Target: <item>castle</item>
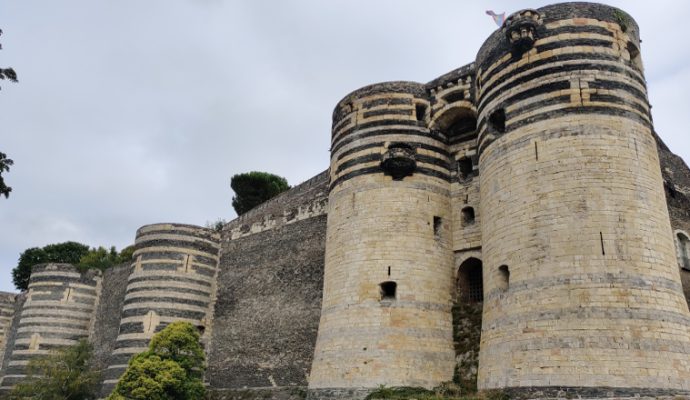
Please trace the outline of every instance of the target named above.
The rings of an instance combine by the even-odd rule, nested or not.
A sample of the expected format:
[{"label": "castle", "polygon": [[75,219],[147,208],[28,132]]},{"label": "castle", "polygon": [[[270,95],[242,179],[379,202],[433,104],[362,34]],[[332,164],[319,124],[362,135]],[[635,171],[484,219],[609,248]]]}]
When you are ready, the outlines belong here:
[{"label": "castle", "polygon": [[[623,10],[592,3],[565,3],[514,13],[483,44],[474,62],[426,83],[388,82],[357,89],[339,102],[334,110],[330,169],[228,223],[220,232],[182,224],[150,224],[137,230],[132,264],[82,273],[66,264],[39,265],[33,268],[28,293],[0,295],[0,388],[6,390],[23,377],[28,359],[86,337],[95,345],[94,365],[104,370],[103,395],[109,394],[133,354],[143,351],[153,334],[175,319],[189,321],[200,329],[208,360],[206,381],[213,398],[361,398],[380,385],[434,387],[457,376],[475,381],[479,389],[504,389],[516,398],[581,396],[585,398],[690,395],[690,171],[683,161],[669,151],[653,130],[641,59],[638,25]],[[474,323],[453,311],[459,304],[481,309],[481,323]],[[460,350],[464,331],[482,330],[473,350]]]}]

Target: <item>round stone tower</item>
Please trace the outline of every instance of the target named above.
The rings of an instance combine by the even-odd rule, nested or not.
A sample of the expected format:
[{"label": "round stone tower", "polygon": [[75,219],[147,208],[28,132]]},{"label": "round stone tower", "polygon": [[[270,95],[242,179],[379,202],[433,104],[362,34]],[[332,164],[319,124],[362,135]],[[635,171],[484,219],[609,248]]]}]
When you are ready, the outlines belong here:
[{"label": "round stone tower", "polygon": [[87,339],[92,329],[103,275],[97,270],[91,270],[81,273],[71,264],[50,263],[37,265],[32,268],[28,289],[16,332],[13,349],[8,349],[9,362],[0,386],[0,395],[26,377],[27,367],[31,359],[49,354],[57,348],[75,345],[81,339]]},{"label": "round stone tower", "polygon": [[638,27],[629,15],[617,9],[599,4],[567,3],[514,13],[483,45],[477,59],[479,158],[485,297],[478,383],[480,389],[503,388],[548,390],[552,388],[595,396],[599,393],[680,393],[690,389],[690,315],[682,292],[662,180],[640,56]]},{"label": "round stone tower", "polygon": [[380,385],[432,387],[452,377],[454,362],[451,321],[452,257],[450,234],[449,160],[444,138],[427,128],[430,106],[424,85],[410,82],[389,82],[361,88],[344,98],[334,110],[330,173],[330,187],[322,311],[313,364],[309,381],[310,398],[326,398],[334,396],[358,396]]},{"label": "round stone tower", "polygon": [[126,368],[129,360],[132,356],[147,349],[151,337],[172,321],[188,321],[199,328],[203,340],[208,337],[209,320],[212,314],[212,303],[215,290],[215,280],[218,264],[219,234],[209,229],[185,224],[154,224],[141,227],[136,233],[135,248],[133,255],[132,272],[128,279],[118,336],[113,353],[110,358],[108,369],[104,372],[103,396],[109,394]]}]

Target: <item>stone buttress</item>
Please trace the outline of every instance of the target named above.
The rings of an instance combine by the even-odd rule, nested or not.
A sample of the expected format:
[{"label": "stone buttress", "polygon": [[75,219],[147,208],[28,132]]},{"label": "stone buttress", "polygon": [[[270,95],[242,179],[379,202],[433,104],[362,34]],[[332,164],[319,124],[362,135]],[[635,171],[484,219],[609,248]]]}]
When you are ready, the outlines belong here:
[{"label": "stone buttress", "polygon": [[433,387],[451,378],[454,362],[450,308],[451,304],[453,254],[451,249],[449,163],[445,136],[427,128],[430,104],[424,85],[410,82],[390,82],[363,88],[349,95],[338,104],[334,112],[323,299],[319,330],[309,382],[309,398],[358,397],[380,385]]},{"label": "stone buttress", "polygon": [[198,327],[202,336],[202,343],[208,336],[213,306],[218,262],[219,234],[209,229],[185,224],[155,224],[144,226],[137,231],[133,259],[133,270],[128,280],[117,340],[107,368],[104,374],[103,395],[110,393],[132,356],[146,350],[151,337],[173,321],[187,321]]},{"label": "stone buttress", "polygon": [[478,96],[479,158],[484,274],[484,309],[478,383],[480,390],[493,388],[558,390],[590,396],[687,393],[690,389],[690,315],[683,295],[666,204],[640,56],[638,27],[629,15],[613,7],[584,3],[568,3],[515,13],[483,45],[476,60]]}]

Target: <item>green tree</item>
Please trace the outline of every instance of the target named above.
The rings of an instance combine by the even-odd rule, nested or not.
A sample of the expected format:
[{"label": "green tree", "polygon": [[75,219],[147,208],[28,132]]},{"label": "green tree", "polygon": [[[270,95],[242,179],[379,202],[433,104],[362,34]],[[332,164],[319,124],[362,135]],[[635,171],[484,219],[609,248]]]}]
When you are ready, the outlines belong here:
[{"label": "green tree", "polygon": [[[4,80],[6,79],[13,82],[17,82],[17,75],[13,68],[0,68],[0,80]],[[2,31],[0,28],[0,36],[2,35]],[[2,49],[2,45],[0,43],[0,49]]]},{"label": "green tree", "polygon": [[238,215],[242,215],[253,208],[290,188],[285,178],[270,173],[253,171],[248,173],[237,174],[231,177],[231,187],[235,193],[235,195],[232,200],[232,205]]},{"label": "green tree", "polygon": [[116,264],[128,263],[132,262],[133,256],[135,249],[134,245],[130,245],[122,249],[119,254],[118,257]]},{"label": "green tree", "polygon": [[170,324],[152,338],[148,350],[133,357],[130,361],[127,369],[119,381],[113,393],[109,396],[107,400],[194,400],[204,398],[205,390],[202,379],[205,368],[205,359],[203,349],[199,341],[200,337],[197,329],[191,323],[178,321]]},{"label": "green tree", "polygon": [[20,255],[17,266],[12,271],[13,282],[16,288],[20,290],[27,290],[32,267],[37,264],[53,262],[58,263],[66,263],[77,264],[82,257],[89,252],[89,246],[75,242],[69,241],[62,243],[48,245],[42,248],[33,247],[26,250]]},{"label": "green tree", "polygon": [[87,251],[89,252],[81,257],[77,266],[83,270],[93,268],[104,270],[110,267],[131,261],[134,249],[133,246],[125,247],[122,251],[118,253],[114,245],[108,250],[101,246]]},{"label": "green tree", "polygon": [[[2,176],[1,176],[3,172],[9,172],[10,168],[9,167],[13,164],[13,160],[7,158],[6,154],[0,152],[0,195],[4,195],[8,199],[9,194],[12,190],[12,188],[6,185]],[[17,75],[13,68],[0,68],[0,80],[9,80],[13,82],[17,82]],[[2,35],[2,31],[0,28],[0,36]],[[2,49],[2,45],[0,43],[0,49]]]},{"label": "green tree", "polygon": [[85,340],[80,340],[76,345],[57,349],[51,354],[31,359],[27,367],[27,378],[14,387],[9,396],[11,400],[29,399],[52,400],[84,400],[95,399],[100,377],[99,373],[93,372],[89,363],[92,353],[92,346]]},{"label": "green tree", "polygon": [[6,185],[2,176],[2,172],[10,172],[10,166],[14,164],[13,160],[7,158],[6,154],[0,152],[0,195],[4,195],[8,199],[9,194],[12,190],[12,188]]}]

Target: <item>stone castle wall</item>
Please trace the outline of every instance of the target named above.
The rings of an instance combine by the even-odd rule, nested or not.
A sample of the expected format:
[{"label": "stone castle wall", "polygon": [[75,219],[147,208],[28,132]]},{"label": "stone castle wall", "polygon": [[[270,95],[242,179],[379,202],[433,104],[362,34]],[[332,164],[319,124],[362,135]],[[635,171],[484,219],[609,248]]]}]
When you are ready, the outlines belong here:
[{"label": "stone castle wall", "polygon": [[118,337],[121,315],[123,311],[124,301],[128,279],[132,271],[131,263],[126,263],[108,269],[103,272],[103,278],[101,292],[101,301],[98,302],[95,319],[94,328],[89,338],[94,350],[92,364],[94,369],[102,371],[107,374],[108,363],[115,347],[117,337]]},{"label": "stone castle wall", "polygon": [[690,170],[653,132],[640,56],[638,28],[630,16],[612,7],[583,3],[567,3],[514,14],[482,47],[476,61],[426,83],[392,82],[367,86],[343,98],[333,113],[331,168],[226,224],[221,232],[183,224],[150,224],[137,231],[133,263],[98,272],[79,273],[73,266],[54,264],[36,267],[27,293],[0,296],[0,389],[5,390],[22,378],[29,358],[87,337],[95,346],[94,367],[104,370],[103,396],[111,391],[131,355],[145,349],[151,336],[173,320],[188,320],[200,329],[208,360],[206,378],[212,399],[262,398],[293,399],[310,398],[361,398],[379,385],[432,387],[455,377],[470,388],[479,373],[479,388],[503,388],[516,398],[570,397],[597,398],[688,394],[690,377],[690,313]]},{"label": "stone castle wall", "polygon": [[328,174],[324,172],[252,210],[225,226],[223,230],[217,298],[214,313],[214,330],[209,347],[209,367],[207,379],[212,387],[237,394],[246,389],[274,391],[305,386],[310,370],[320,311],[324,259]]},{"label": "stone castle wall", "polygon": [[320,310],[321,298],[326,217],[322,215],[224,243],[218,280],[218,294],[214,315],[214,332],[210,343],[207,379],[213,388],[231,389],[256,388],[279,388],[305,386],[309,375]]}]

